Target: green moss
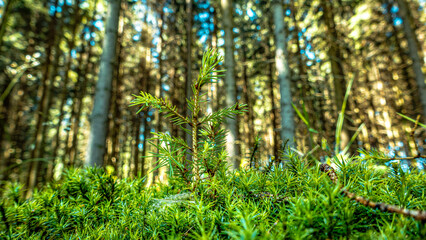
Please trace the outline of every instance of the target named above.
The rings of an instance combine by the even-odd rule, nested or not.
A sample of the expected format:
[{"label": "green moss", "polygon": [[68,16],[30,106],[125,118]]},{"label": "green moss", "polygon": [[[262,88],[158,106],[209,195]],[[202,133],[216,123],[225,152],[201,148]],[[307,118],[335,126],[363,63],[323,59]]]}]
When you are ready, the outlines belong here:
[{"label": "green moss", "polygon": [[[344,239],[420,239],[425,237],[425,224],[411,218],[396,214],[388,213],[366,207],[341,195],[338,189],[318,167],[302,168],[304,172],[294,172],[294,167],[277,168],[267,173],[249,169],[215,176],[209,181],[203,181],[193,193],[179,193],[173,186],[145,187],[143,180],[117,179],[99,169],[76,169],[67,171],[62,182],[49,185],[45,189],[36,192],[32,199],[26,200],[16,197],[21,188],[11,184],[5,190],[0,207],[1,216],[0,233],[1,239],[156,239],[281,239],[285,238],[296,239]],[[347,188],[374,201],[398,205],[405,203],[406,208],[426,209],[425,193],[426,187],[426,179],[423,172],[414,172],[400,176],[389,170],[384,174],[371,168],[372,162],[355,161],[345,165],[344,171],[336,170],[338,176],[341,180],[347,172],[352,173],[346,175]]]}]

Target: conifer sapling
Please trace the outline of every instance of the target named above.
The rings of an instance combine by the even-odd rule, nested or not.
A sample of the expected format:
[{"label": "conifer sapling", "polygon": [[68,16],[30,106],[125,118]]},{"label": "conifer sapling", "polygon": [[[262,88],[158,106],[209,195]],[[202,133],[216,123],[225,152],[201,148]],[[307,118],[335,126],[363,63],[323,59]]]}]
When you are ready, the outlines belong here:
[{"label": "conifer sapling", "polygon": [[[147,108],[152,108],[156,109],[161,113],[165,113],[165,117],[170,119],[172,123],[178,126],[192,136],[192,146],[190,146],[181,138],[171,136],[167,133],[154,133],[155,136],[149,141],[160,151],[152,157],[159,157],[157,168],[164,166],[169,166],[169,173],[171,177],[175,177],[189,186],[192,183],[198,183],[200,180],[213,177],[217,172],[226,170],[226,160],[225,141],[226,131],[219,126],[227,118],[232,118],[239,114],[247,111],[246,104],[237,103],[233,105],[209,114],[201,104],[206,102],[205,98],[206,92],[203,92],[203,88],[209,83],[217,83],[218,79],[225,70],[216,70],[223,58],[215,49],[208,49],[203,55],[201,68],[197,80],[192,83],[193,96],[187,100],[188,108],[191,112],[191,116],[184,116],[178,112],[177,107],[172,105],[167,98],[159,98],[145,92],[141,91],[139,95],[132,95],[136,98],[131,101],[130,106],[140,106],[138,113]],[[192,160],[187,159],[186,154],[188,153],[192,156]],[[189,130],[184,126],[190,126]]]}]

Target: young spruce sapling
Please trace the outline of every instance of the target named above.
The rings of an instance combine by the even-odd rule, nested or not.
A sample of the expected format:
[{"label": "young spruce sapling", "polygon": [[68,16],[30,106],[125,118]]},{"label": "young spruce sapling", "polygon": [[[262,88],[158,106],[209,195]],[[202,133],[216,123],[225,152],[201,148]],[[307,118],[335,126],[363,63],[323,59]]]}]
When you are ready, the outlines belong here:
[{"label": "young spruce sapling", "polygon": [[[190,112],[190,116],[185,116],[179,113],[177,106],[173,106],[167,98],[159,98],[141,90],[140,95],[132,95],[135,97],[131,102],[130,106],[140,106],[138,113],[147,108],[154,108],[171,120],[172,124],[176,125],[192,136],[192,146],[189,146],[186,141],[179,137],[171,136],[167,133],[154,133],[154,137],[150,139],[150,143],[154,145],[159,151],[152,157],[159,157],[157,168],[165,166],[169,166],[169,176],[185,184],[189,187],[193,182],[196,186],[201,180],[212,178],[219,171],[225,171],[227,154],[225,150],[225,138],[227,131],[220,127],[226,118],[232,118],[239,114],[247,111],[246,104],[237,103],[232,106],[224,108],[212,113],[207,113],[206,109],[201,105],[206,102],[205,97],[206,93],[202,89],[209,83],[217,83],[218,79],[225,70],[216,70],[223,58],[215,49],[209,49],[203,54],[202,63],[197,80],[192,83],[192,87],[193,95],[190,99],[186,99]],[[191,159],[187,158],[187,154],[192,155]]]}]

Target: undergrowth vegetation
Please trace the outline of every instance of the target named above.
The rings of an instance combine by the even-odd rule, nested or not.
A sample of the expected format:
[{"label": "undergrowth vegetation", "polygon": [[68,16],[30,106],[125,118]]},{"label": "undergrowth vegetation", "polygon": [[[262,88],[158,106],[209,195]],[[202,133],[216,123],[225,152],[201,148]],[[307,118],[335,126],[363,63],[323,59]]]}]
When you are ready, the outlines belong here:
[{"label": "undergrowth vegetation", "polygon": [[[307,167],[295,155],[291,155],[296,159],[288,162],[288,167],[277,168],[267,173],[249,169],[227,174],[217,174],[209,181],[201,182],[194,192],[184,191],[173,185],[160,185],[145,188],[144,179],[117,179],[100,169],[75,169],[67,171],[62,182],[51,184],[41,191],[35,193],[32,199],[26,200],[22,198],[22,186],[15,184],[8,185],[0,205],[1,220],[0,229],[1,239],[192,239],[328,239],[348,238],[353,239],[420,239],[426,236],[424,223],[402,215],[384,212],[364,206],[343,196],[327,176],[316,167]],[[398,168],[378,171],[373,162],[357,160],[349,164],[342,165],[336,172],[341,182],[354,193],[365,196],[373,201],[390,203],[412,209],[426,209],[425,193],[426,179],[423,172],[414,171],[409,174]]]},{"label": "undergrowth vegetation", "polygon": [[343,154],[331,156],[327,160],[334,168],[287,148],[269,164],[260,168],[261,162],[254,157],[255,146],[250,158],[250,167],[234,171],[227,171],[225,144],[224,140],[226,132],[221,128],[221,122],[246,110],[242,103],[203,116],[201,108],[203,95],[202,87],[218,77],[216,67],[222,61],[217,52],[210,50],[204,55],[199,78],[193,85],[193,97],[187,101],[193,116],[183,116],[167,101],[143,92],[133,100],[132,105],[157,109],[192,136],[192,144],[164,133],[158,133],[151,141],[158,149],[159,166],[168,166],[170,178],[169,183],[146,187],[145,178],[131,179],[119,179],[108,172],[98,168],[70,169],[66,171],[61,181],[51,183],[28,199],[23,198],[23,186],[16,183],[7,184],[0,200],[0,239],[426,239],[426,178],[424,172],[419,170],[403,171],[399,163],[389,167],[382,165],[386,159],[383,153],[363,151],[361,156],[343,159]]}]

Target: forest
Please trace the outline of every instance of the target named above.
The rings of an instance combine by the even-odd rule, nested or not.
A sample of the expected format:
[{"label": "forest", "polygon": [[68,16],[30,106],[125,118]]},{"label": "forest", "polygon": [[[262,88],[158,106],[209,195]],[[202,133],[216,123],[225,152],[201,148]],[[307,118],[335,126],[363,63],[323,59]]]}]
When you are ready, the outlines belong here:
[{"label": "forest", "polygon": [[426,64],[426,0],[40,0],[0,0],[0,239],[347,239],[426,239]]}]

